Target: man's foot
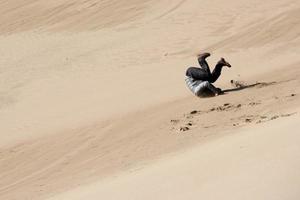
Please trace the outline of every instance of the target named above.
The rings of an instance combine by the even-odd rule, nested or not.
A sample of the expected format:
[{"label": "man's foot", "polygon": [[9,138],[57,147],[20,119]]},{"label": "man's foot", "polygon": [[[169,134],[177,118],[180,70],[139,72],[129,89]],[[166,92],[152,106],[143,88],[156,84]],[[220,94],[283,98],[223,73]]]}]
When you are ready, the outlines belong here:
[{"label": "man's foot", "polygon": [[205,59],[210,56],[210,53],[206,52],[205,53],[199,54],[198,55],[198,59]]},{"label": "man's foot", "polygon": [[224,58],[221,58],[219,62],[218,60],[218,64],[221,64],[222,66],[226,66],[230,68],[231,66],[227,61],[226,62]]}]

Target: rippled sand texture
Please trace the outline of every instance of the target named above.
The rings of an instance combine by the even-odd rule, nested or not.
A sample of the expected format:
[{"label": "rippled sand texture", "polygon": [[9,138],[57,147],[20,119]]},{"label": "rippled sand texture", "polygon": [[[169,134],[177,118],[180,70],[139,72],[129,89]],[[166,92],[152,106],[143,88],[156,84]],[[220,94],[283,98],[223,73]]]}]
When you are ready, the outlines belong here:
[{"label": "rippled sand texture", "polygon": [[[299,127],[300,117],[300,1],[256,0],[163,0],[159,1],[149,0],[63,0],[57,1],[35,0],[10,0],[0,2],[0,199],[11,200],[68,199],[181,199],[257,199],[279,199],[298,200],[300,196],[300,145]],[[224,68],[222,75],[215,85],[227,91],[225,95],[201,99],[194,96],[187,88],[184,81],[186,67],[197,66],[196,54],[206,51],[212,52],[212,56],[207,59],[212,68],[222,56],[232,64],[232,69]],[[229,80],[236,80],[238,84],[231,84]]]}]

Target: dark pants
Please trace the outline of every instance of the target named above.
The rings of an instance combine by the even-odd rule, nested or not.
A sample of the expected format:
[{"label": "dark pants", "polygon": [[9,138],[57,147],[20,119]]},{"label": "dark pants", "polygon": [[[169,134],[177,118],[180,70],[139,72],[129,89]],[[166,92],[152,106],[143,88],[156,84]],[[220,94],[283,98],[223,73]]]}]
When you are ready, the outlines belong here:
[{"label": "dark pants", "polygon": [[211,83],[214,83],[219,77],[221,75],[222,65],[218,64],[215,67],[212,73],[211,72],[208,64],[205,59],[201,58],[199,58],[198,61],[201,67],[202,68],[193,67],[189,67],[186,72],[187,77],[191,77],[196,80],[207,81]]}]

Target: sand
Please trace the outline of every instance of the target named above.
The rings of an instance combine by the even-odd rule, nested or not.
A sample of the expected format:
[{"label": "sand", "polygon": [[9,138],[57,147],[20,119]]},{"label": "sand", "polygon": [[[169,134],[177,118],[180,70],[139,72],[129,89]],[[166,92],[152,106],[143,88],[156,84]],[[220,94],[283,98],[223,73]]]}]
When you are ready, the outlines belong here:
[{"label": "sand", "polygon": [[[147,0],[109,1],[83,0],[78,1],[62,0],[58,2],[23,0],[0,1],[0,123],[0,199],[222,199],[299,199],[300,176],[299,172],[300,162],[299,148],[300,92],[300,5],[299,1],[255,0],[204,1],[188,0],[159,1]],[[212,52],[207,62],[213,67],[220,57],[225,57],[232,65],[231,69],[225,68],[215,85],[227,90],[227,94],[212,98],[197,99],[185,86],[184,75],[187,66],[197,66],[196,54],[206,51]],[[236,80],[251,87],[236,89],[229,80]]]}]

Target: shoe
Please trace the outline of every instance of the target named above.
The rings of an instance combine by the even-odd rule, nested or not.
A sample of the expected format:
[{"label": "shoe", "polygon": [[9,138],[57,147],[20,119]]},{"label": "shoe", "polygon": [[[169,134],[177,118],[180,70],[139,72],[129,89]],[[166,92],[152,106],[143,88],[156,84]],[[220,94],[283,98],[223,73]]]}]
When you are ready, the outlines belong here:
[{"label": "shoe", "polygon": [[219,62],[218,60],[218,64],[221,64],[222,66],[226,66],[230,68],[231,66],[227,61],[226,62],[224,58],[221,58]]},{"label": "shoe", "polygon": [[205,53],[199,54],[198,55],[198,59],[205,59],[210,56],[210,53],[206,52]]}]

